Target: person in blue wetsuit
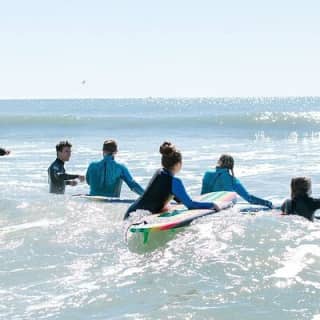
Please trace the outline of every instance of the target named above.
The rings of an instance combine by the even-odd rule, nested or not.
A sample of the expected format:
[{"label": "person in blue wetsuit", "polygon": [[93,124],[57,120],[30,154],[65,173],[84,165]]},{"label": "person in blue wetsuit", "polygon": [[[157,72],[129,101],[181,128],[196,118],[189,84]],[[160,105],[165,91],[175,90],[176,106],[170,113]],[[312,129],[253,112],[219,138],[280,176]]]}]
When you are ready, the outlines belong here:
[{"label": "person in blue wetsuit", "polygon": [[130,213],[139,209],[148,211],[152,213],[158,213],[166,209],[166,207],[170,200],[174,198],[178,201],[183,203],[188,209],[214,209],[219,212],[220,208],[212,202],[197,202],[192,200],[187,193],[181,180],[174,176],[181,170],[182,164],[182,154],[169,142],[164,142],[160,147],[160,152],[162,155],[162,168],[157,170],[148,185],[143,195],[134,203],[128,209],[124,217],[126,220],[130,215]]},{"label": "person in blue wetsuit", "polygon": [[212,170],[205,172],[202,183],[202,187],[201,194],[204,194],[212,192],[225,191],[234,191],[245,200],[252,204],[261,205],[271,208],[273,207],[272,202],[257,197],[250,194],[237,178],[234,175],[234,160],[232,156],[228,155],[221,155],[216,168]]},{"label": "person in blue wetsuit", "polygon": [[311,186],[311,180],[306,177],[296,177],[291,180],[291,199],[288,199],[282,204],[281,208],[282,214],[287,215],[298,215],[303,217],[311,221],[314,221],[314,214],[316,210],[320,209],[320,198],[312,198],[311,195],[312,191]]},{"label": "person in blue wetsuit", "polygon": [[133,178],[130,173],[126,166],[115,161],[114,157],[118,150],[117,143],[113,140],[106,140],[103,145],[103,158],[101,161],[93,162],[90,164],[87,170],[86,177],[87,182],[90,187],[90,195],[95,196],[115,197],[119,197],[121,192],[122,182],[124,181],[132,191],[136,192],[139,195],[143,194],[144,190]]}]

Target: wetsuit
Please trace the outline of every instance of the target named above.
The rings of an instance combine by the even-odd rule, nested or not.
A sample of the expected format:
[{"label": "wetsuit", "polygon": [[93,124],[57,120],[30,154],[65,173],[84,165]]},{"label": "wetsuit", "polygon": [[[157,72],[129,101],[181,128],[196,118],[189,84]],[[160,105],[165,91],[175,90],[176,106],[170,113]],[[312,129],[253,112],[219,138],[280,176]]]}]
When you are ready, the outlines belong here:
[{"label": "wetsuit", "polygon": [[129,217],[130,213],[139,209],[151,211],[149,212],[153,213],[157,213],[161,212],[168,202],[174,197],[178,199],[189,209],[209,209],[213,208],[214,203],[210,202],[197,202],[192,200],[187,193],[182,182],[179,178],[174,177],[171,172],[165,169],[158,169],[154,175],[144,193],[136,202],[131,205],[125,214],[124,219],[126,219]]},{"label": "wetsuit", "polygon": [[122,182],[124,181],[132,191],[136,192],[139,195],[143,195],[144,189],[134,180],[126,166],[115,161],[112,155],[105,155],[103,160],[96,162],[92,162],[89,166],[86,175],[86,180],[90,188],[90,195],[98,196],[115,197],[119,197],[121,192]]},{"label": "wetsuit", "polygon": [[214,170],[211,170],[206,172],[203,178],[202,185],[202,189],[201,194],[212,192],[223,191],[234,191],[245,200],[250,203],[260,205],[266,206],[272,208],[272,202],[254,196],[249,193],[237,178],[233,177],[229,172],[228,168],[222,168],[218,167]]},{"label": "wetsuit", "polygon": [[0,148],[0,156],[2,156],[6,155],[6,150],[2,148]]},{"label": "wetsuit", "polygon": [[80,177],[78,176],[80,175],[73,175],[65,173],[64,162],[61,160],[57,158],[50,166],[48,169],[48,173],[49,191],[50,193],[63,194],[65,193],[65,185],[71,184],[69,183],[71,182],[67,180],[73,180]]},{"label": "wetsuit", "polygon": [[311,221],[315,220],[314,219],[314,214],[317,209],[320,209],[320,199],[312,198],[307,195],[303,196],[300,196],[293,199],[288,199],[283,203],[281,207],[281,211],[287,214],[292,215],[290,214],[302,216]]}]

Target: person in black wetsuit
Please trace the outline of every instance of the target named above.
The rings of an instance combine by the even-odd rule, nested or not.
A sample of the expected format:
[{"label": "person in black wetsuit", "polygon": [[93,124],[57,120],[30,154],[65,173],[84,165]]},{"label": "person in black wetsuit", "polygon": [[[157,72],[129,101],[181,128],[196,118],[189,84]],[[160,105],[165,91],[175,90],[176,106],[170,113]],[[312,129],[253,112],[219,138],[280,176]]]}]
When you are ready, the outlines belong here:
[{"label": "person in black wetsuit", "polygon": [[69,174],[65,173],[64,163],[70,159],[71,155],[71,149],[72,145],[67,141],[62,141],[56,145],[57,159],[52,163],[48,169],[48,173],[49,191],[50,193],[61,194],[65,194],[65,186],[68,185],[74,186],[77,185],[77,181],[74,179],[79,179],[80,183],[84,181],[84,176],[76,174],[77,175]]},{"label": "person in black wetsuit", "polygon": [[290,215],[292,214],[302,216],[311,221],[315,220],[314,219],[314,214],[317,209],[320,209],[320,199],[314,198],[311,197],[311,179],[304,177],[296,177],[291,180],[291,199],[288,199],[282,204],[281,209],[282,213]]},{"label": "person in black wetsuit", "polygon": [[182,154],[169,142],[164,142],[160,147],[160,152],[162,155],[162,168],[156,171],[156,172],[151,180],[142,196],[134,203],[130,206],[123,219],[129,218],[131,212],[133,212],[139,209],[147,210],[154,214],[165,210],[167,205],[171,199],[175,197],[176,200],[183,203],[188,209],[214,209],[219,212],[220,208],[212,202],[197,202],[192,200],[187,193],[181,180],[174,176],[181,170],[182,164]]},{"label": "person in black wetsuit", "polygon": [[0,148],[0,156],[3,156],[8,155],[12,152],[9,150],[7,150],[3,148]]}]

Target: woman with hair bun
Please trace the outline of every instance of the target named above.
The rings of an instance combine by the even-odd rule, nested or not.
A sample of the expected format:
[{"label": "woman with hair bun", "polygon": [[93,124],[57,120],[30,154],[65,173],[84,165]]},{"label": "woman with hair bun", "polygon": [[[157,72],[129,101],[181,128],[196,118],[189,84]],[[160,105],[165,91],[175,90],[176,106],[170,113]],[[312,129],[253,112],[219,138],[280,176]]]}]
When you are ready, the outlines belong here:
[{"label": "woman with hair bun", "polygon": [[218,206],[212,202],[197,202],[192,200],[187,193],[181,180],[174,176],[181,170],[182,164],[182,155],[180,151],[176,150],[175,146],[169,142],[164,142],[160,147],[160,149],[162,168],[157,170],[146,189],[143,195],[134,203],[130,206],[123,219],[127,219],[131,213],[139,209],[147,210],[154,214],[165,210],[167,205],[170,201],[174,197],[185,205],[189,209],[214,209],[218,212],[220,210]]},{"label": "woman with hair bun", "polygon": [[234,191],[245,200],[252,204],[261,205],[271,208],[273,207],[272,202],[256,197],[249,193],[241,183],[239,179],[234,176],[234,160],[232,156],[226,154],[222,154],[219,159],[216,168],[213,170],[208,170],[204,175],[202,183],[202,187],[201,194],[204,194],[212,192],[225,191]]}]

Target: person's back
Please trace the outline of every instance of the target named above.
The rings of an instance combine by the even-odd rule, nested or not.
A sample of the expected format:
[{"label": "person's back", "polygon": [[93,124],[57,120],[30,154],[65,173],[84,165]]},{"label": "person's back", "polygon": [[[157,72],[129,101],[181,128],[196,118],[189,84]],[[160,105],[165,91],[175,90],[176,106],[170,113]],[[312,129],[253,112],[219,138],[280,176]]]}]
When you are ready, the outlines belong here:
[{"label": "person's back", "polygon": [[281,211],[289,215],[298,215],[303,217],[311,221],[315,220],[314,219],[314,214],[316,210],[320,208],[320,199],[313,198],[306,195],[307,196],[301,196],[294,199],[289,199],[285,201],[281,207]]},{"label": "person's back", "polygon": [[233,172],[234,164],[234,159],[229,155],[221,155],[221,157],[219,158],[217,166],[215,170],[210,170],[205,173],[203,178],[202,185],[201,194],[204,194],[212,192],[225,191],[234,191],[245,200],[252,204],[262,205],[267,207],[272,208],[272,204],[270,201],[262,199],[251,194],[247,191],[245,187],[241,184],[240,180],[235,177]]},{"label": "person's back", "polygon": [[140,209],[142,210],[146,210],[154,214],[166,210],[169,201],[173,198],[182,203],[189,209],[210,209],[218,211],[219,207],[212,202],[202,202],[194,201],[189,197],[181,180],[174,176],[181,170],[182,164],[182,154],[169,142],[164,142],[160,147],[159,151],[162,156],[161,161],[162,169],[157,170],[148,185],[143,195],[139,198],[128,209],[124,216],[124,220],[130,217],[130,213]]},{"label": "person's back", "polygon": [[314,214],[317,209],[320,209],[320,199],[310,197],[311,191],[311,179],[304,177],[298,177],[291,180],[291,199],[287,199],[281,206],[281,210],[283,214],[294,215],[298,215],[304,217],[312,222],[314,219]]},{"label": "person's back", "polygon": [[230,176],[229,170],[225,168],[221,168],[217,167],[216,169],[206,171],[203,180],[201,194],[204,194],[212,192],[225,191],[234,191],[234,185],[240,182],[234,177]]},{"label": "person's back", "polygon": [[157,213],[161,211],[169,201],[173,198],[172,185],[173,176],[165,169],[158,169],[153,176],[148,185],[144,193],[138,200],[140,205],[139,209],[147,210],[153,213]]},{"label": "person's back", "polygon": [[126,166],[115,161],[114,157],[117,151],[117,144],[112,140],[106,140],[103,146],[103,151],[104,157],[101,161],[93,162],[89,165],[87,172],[86,177],[87,182],[90,187],[90,195],[95,196],[116,197],[120,197],[121,189],[123,180],[128,185],[130,189],[140,195],[144,192],[143,188],[134,180]]}]

